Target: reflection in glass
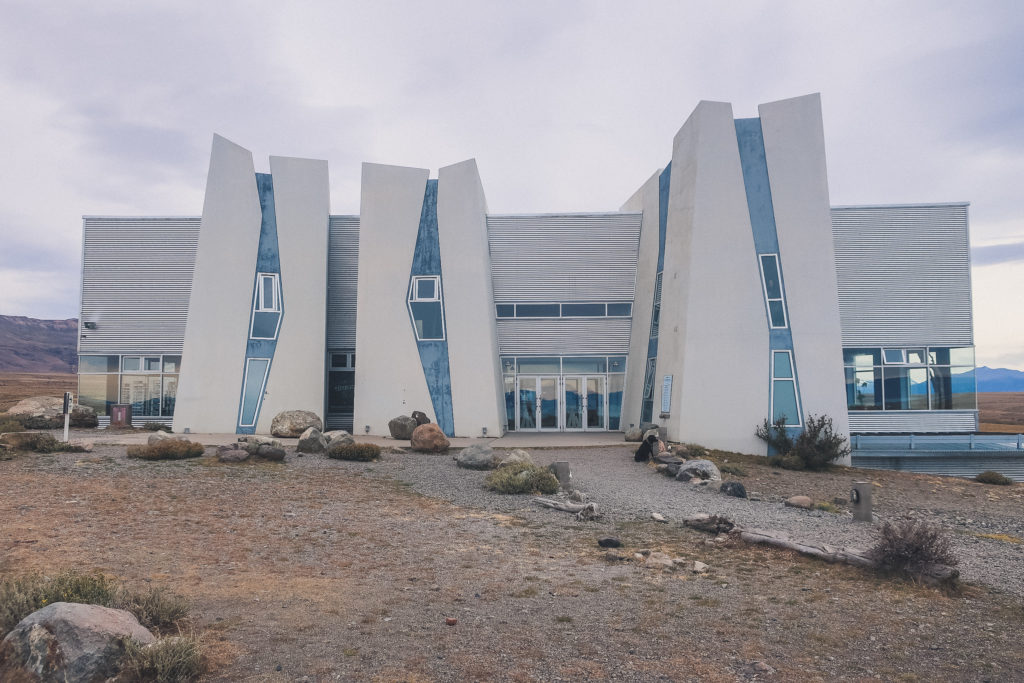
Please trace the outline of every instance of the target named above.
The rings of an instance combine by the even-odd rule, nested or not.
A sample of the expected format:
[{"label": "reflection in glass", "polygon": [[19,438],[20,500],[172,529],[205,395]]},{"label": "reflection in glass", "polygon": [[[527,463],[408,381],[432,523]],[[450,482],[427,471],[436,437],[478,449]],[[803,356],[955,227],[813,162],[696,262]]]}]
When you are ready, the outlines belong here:
[{"label": "reflection in glass", "polygon": [[762,268],[764,275],[765,287],[768,299],[782,299],[782,292],[777,259],[774,254],[761,255]]},{"label": "reflection in glass", "polygon": [[152,375],[135,374],[137,375],[123,375],[121,379],[121,402],[132,404],[132,417],[147,416],[160,416],[161,378],[160,374]]},{"label": "reflection in glass", "polygon": [[557,385],[558,383],[556,378],[540,378],[541,388],[541,428],[553,429],[558,427],[558,406]]},{"label": "reflection in glass", "polygon": [[[111,406],[118,402],[119,374],[94,374],[92,375],[79,375],[78,390],[78,402],[95,410],[98,415],[109,415]],[[115,365],[117,357],[115,356]]]},{"label": "reflection in glass", "polygon": [[118,372],[119,357],[115,355],[105,356],[83,355],[79,357],[79,373],[93,373]]},{"label": "reflection in glass", "polygon": [[536,386],[537,378],[519,378],[519,402],[520,424],[520,429],[536,429],[536,403],[537,397]]},{"label": "reflection in glass", "polygon": [[263,395],[264,384],[270,363],[269,359],[251,359],[247,359],[241,413],[239,422],[240,426],[254,426],[256,414]]},{"label": "reflection in glass", "polygon": [[567,374],[570,373],[606,373],[606,357],[589,358],[585,357],[562,357],[562,372]]},{"label": "reflection in glass", "polygon": [[768,302],[771,321],[771,326],[775,328],[781,328],[786,327],[786,323],[784,307],[781,300],[772,300]]},{"label": "reflection in glass", "polygon": [[180,372],[181,356],[168,356],[163,356],[163,372],[168,373],[176,373]]},{"label": "reflection in glass", "polygon": [[583,403],[583,397],[581,391],[581,379],[577,377],[567,377],[564,381],[564,405],[565,429],[578,429],[582,428]]},{"label": "reflection in glass", "polygon": [[952,408],[956,410],[972,410],[977,408],[975,369],[971,367],[951,367]]},{"label": "reflection in glass", "polygon": [[623,396],[625,376],[620,374],[614,374],[609,376],[608,405],[608,429],[612,430],[616,430],[620,429],[621,412]]},{"label": "reflection in glass", "polygon": [[844,364],[849,365],[854,365],[860,367],[869,367],[881,364],[881,354],[880,349],[853,349],[843,349]]},{"label": "reflection in glass", "polygon": [[504,378],[504,388],[507,431],[515,431],[515,377],[506,375]]},{"label": "reflection in glass", "polygon": [[799,426],[800,422],[796,399],[795,382],[792,380],[773,380],[773,422],[785,416],[787,426]]},{"label": "reflection in glass", "polygon": [[165,375],[163,379],[163,390],[161,404],[161,412],[162,416],[167,417],[173,416],[175,407],[178,379],[178,375]]},{"label": "reflection in glass", "polygon": [[777,379],[793,377],[791,358],[789,352],[773,352],[773,377]]},{"label": "reflection in glass", "polygon": [[557,357],[538,357],[534,358],[520,357],[517,359],[518,365],[518,372],[523,374],[560,373],[560,359]]},{"label": "reflection in glass", "polygon": [[587,377],[587,428],[603,429],[605,426],[605,377]]},{"label": "reflection in glass", "polygon": [[444,331],[442,317],[441,301],[429,301],[425,302],[415,301],[410,303],[410,307],[418,340],[440,340],[444,338]]}]

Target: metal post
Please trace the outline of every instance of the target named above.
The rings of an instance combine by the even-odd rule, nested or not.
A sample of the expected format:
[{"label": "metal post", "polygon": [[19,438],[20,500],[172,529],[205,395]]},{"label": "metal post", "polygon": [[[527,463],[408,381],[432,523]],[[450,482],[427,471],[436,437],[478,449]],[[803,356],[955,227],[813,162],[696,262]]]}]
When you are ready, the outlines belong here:
[{"label": "metal post", "polygon": [[63,405],[64,421],[63,441],[67,443],[69,436],[69,423],[72,400],[72,394],[69,392],[65,392]]},{"label": "metal post", "polygon": [[1017,449],[1024,449],[1024,435],[1018,434],[1017,437]]},{"label": "metal post", "polygon": [[972,450],[975,448],[975,437],[974,433],[971,433],[969,439],[969,449]]},{"label": "metal post", "polygon": [[871,482],[863,481],[854,482],[853,487],[850,493],[851,505],[855,521],[860,521],[873,522],[872,503],[872,498],[873,486]]},{"label": "metal post", "polygon": [[915,443],[914,434],[911,434],[909,438],[909,449],[914,451],[915,447]]}]

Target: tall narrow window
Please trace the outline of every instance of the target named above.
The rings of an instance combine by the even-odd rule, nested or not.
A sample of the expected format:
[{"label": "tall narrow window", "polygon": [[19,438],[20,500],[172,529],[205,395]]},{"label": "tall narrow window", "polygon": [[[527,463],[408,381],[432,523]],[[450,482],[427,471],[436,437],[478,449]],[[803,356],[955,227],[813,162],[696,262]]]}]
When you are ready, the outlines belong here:
[{"label": "tall narrow window", "polygon": [[445,340],[445,335],[440,276],[414,276],[410,285],[409,296],[409,309],[413,321],[416,336],[418,341],[437,340]]},{"label": "tall narrow window", "polygon": [[255,339],[276,339],[281,319],[281,304],[280,277],[277,273],[257,273],[250,338]]},{"label": "tall narrow window", "polygon": [[659,337],[660,313],[662,294],[662,273],[658,273],[656,277],[651,326],[650,335],[651,340]]},{"label": "tall narrow window", "polygon": [[800,411],[792,362],[792,355],[790,351],[772,351],[772,416],[773,422],[785,416],[785,425],[797,427],[801,425]]},{"label": "tall narrow window", "polygon": [[265,358],[248,358],[246,362],[242,396],[242,402],[239,419],[239,426],[250,427],[255,425],[256,417],[259,413],[259,407],[262,400],[268,371],[271,359]]},{"label": "tall narrow window", "polygon": [[770,324],[771,328],[783,328],[787,327],[786,313],[778,259],[778,254],[765,254],[760,256],[762,280]]},{"label": "tall narrow window", "polygon": [[259,312],[280,312],[279,289],[279,275],[271,273],[260,273],[258,276],[258,285],[257,289],[255,310]]}]

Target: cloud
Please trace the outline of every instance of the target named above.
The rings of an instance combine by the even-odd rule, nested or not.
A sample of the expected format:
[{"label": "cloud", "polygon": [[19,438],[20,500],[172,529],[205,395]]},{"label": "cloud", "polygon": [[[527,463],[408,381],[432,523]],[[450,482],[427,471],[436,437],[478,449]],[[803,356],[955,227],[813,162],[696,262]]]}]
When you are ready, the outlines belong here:
[{"label": "cloud", "polygon": [[971,253],[972,264],[976,266],[983,266],[1018,261],[1024,261],[1024,241],[1014,243],[972,247]]}]

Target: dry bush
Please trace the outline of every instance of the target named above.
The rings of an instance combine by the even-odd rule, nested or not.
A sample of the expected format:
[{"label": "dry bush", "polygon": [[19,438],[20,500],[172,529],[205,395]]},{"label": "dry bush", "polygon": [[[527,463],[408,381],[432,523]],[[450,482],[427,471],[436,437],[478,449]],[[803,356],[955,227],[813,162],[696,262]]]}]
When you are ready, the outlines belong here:
[{"label": "dry bush", "polygon": [[113,578],[100,573],[81,573],[75,570],[68,570],[51,577],[36,573],[0,579],[0,636],[4,635],[28,615],[54,602],[92,604],[129,611],[148,629],[165,629],[178,625],[188,616],[189,607],[184,598],[160,588],[151,588],[141,593],[130,591]]},{"label": "dry bush", "polygon": [[146,431],[164,431],[168,433],[172,431],[169,426],[159,422],[154,422],[150,421],[143,424],[141,428]]},{"label": "dry bush", "polygon": [[6,413],[0,413],[0,433],[20,432],[26,429],[19,418]]},{"label": "dry bush", "polygon": [[41,453],[72,452],[85,452],[84,448],[61,441],[46,432],[13,432],[4,436],[4,442],[13,449]]},{"label": "dry bush", "polygon": [[950,540],[943,530],[919,520],[905,520],[894,524],[887,522],[881,528],[878,540],[873,548],[868,552],[868,556],[877,563],[879,570],[890,573],[918,574],[929,565],[944,565],[952,567],[958,564],[958,559],[953,553]]},{"label": "dry bush", "polygon": [[747,476],[747,472],[743,467],[729,463],[718,464],[720,472],[724,474],[731,474],[738,477],[742,477]]},{"label": "dry bush", "polygon": [[552,494],[558,492],[559,484],[555,475],[546,468],[528,463],[513,463],[501,467],[487,475],[483,485],[489,490],[505,494],[514,494],[535,493]]},{"label": "dry bush", "polygon": [[194,636],[183,636],[179,635],[160,639],[149,645],[142,645],[131,639],[124,639],[125,652],[122,669],[122,677],[126,675],[133,681],[164,683],[183,683],[195,680],[204,672],[205,665],[198,639]]},{"label": "dry bush", "polygon": [[128,446],[127,451],[127,457],[147,460],[175,460],[200,457],[204,454],[205,448],[202,444],[186,440],[168,439],[149,445]]},{"label": "dry bush", "polygon": [[976,482],[993,485],[1012,485],[1015,481],[998,472],[989,470],[977,475],[974,479]]},{"label": "dry bush", "polygon": [[328,450],[327,454],[329,458],[352,461],[370,461],[375,460],[380,457],[381,450],[380,446],[374,444],[364,443],[353,443],[336,446]]},{"label": "dry bush", "polygon": [[755,431],[756,436],[770,445],[778,455],[768,460],[770,464],[788,469],[804,469],[818,471],[826,469],[834,462],[850,453],[850,449],[844,436],[834,432],[832,419],[826,415],[819,416],[807,415],[802,430],[794,437],[786,426],[786,418],[782,417],[771,424],[767,419]]}]

